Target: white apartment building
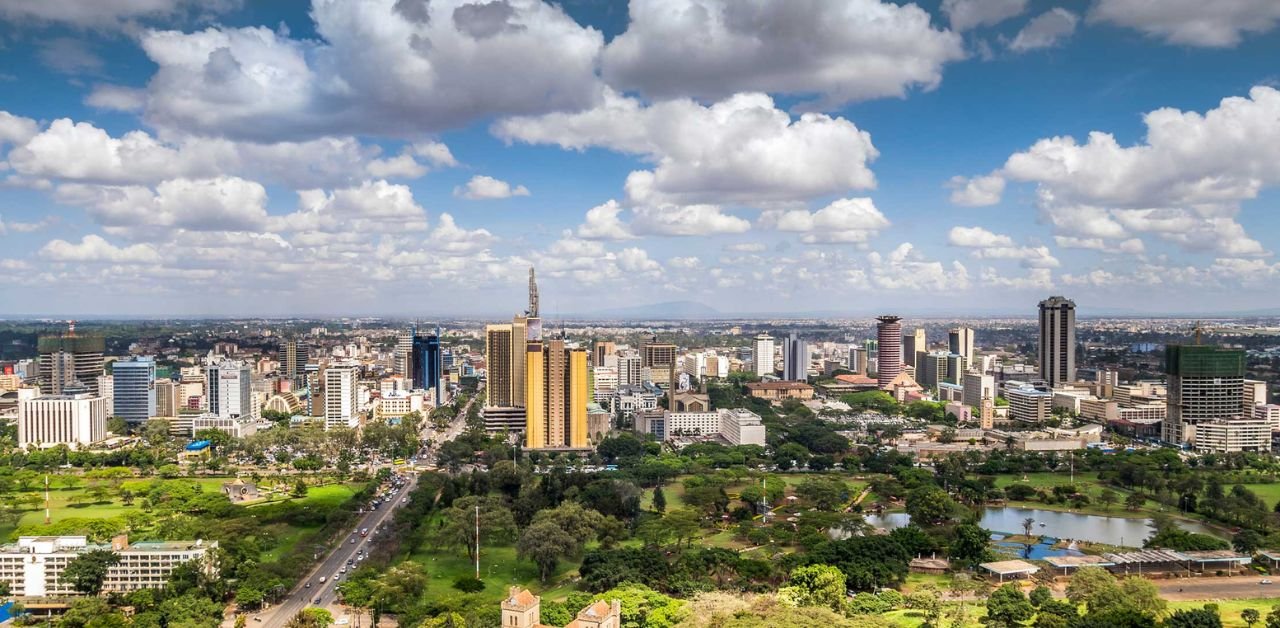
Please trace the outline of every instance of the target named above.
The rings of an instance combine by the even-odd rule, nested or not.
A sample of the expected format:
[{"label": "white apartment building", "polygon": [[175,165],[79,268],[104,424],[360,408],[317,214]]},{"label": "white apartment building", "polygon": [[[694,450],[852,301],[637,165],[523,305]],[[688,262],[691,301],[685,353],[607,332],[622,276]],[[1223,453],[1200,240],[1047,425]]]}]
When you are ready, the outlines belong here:
[{"label": "white apartment building", "polygon": [[1276,404],[1266,404],[1262,405],[1254,405],[1254,411],[1253,418],[1267,421],[1271,426],[1273,431],[1280,431],[1280,405]]},{"label": "white apartment building", "polygon": [[1246,407],[1260,405],[1268,404],[1267,386],[1265,381],[1246,379],[1243,382],[1243,402]]},{"label": "white apartment building", "polygon": [[592,368],[593,378],[593,394],[594,400],[598,403],[606,403],[617,389],[619,385],[619,375],[615,360],[614,359],[615,366],[597,366]]},{"label": "white apartment building", "polygon": [[1271,451],[1271,425],[1267,420],[1252,418],[1233,418],[1231,419],[1220,419],[1199,423],[1194,426],[1194,447],[1196,451],[1202,452],[1225,453],[1247,451],[1260,452]]},{"label": "white apartment building", "polygon": [[18,403],[18,444],[22,449],[32,445],[42,448],[63,445],[78,449],[106,439],[106,427],[109,411],[105,398],[88,392],[77,394],[49,395],[20,399]]},{"label": "white apartment building", "polygon": [[670,440],[681,436],[702,437],[719,435],[732,445],[765,445],[766,429],[758,415],[746,409],[739,408],[702,412],[663,412],[660,419],[655,416],[651,416],[637,422],[637,430],[650,433],[662,440]]},{"label": "white apartment building", "polygon": [[325,384],[324,391],[324,416],[326,429],[345,427],[354,428],[359,426],[359,406],[358,371],[356,365],[334,365],[324,371]]},{"label": "white apartment building", "polygon": [[83,536],[63,536],[57,537],[23,536],[16,543],[0,546],[0,582],[7,582],[12,596],[39,597],[70,596],[80,595],[69,582],[62,580],[61,575],[67,564],[82,552],[108,548],[120,557],[121,561],[108,569],[103,592],[127,592],[140,589],[160,588],[165,587],[175,567],[198,560],[203,572],[215,577],[218,570],[209,551],[219,546],[217,542],[189,541],[145,542],[130,544],[126,536],[118,536],[109,544],[92,544]]},{"label": "white apartment building", "polygon": [[773,338],[766,333],[761,333],[754,338],[753,345],[753,372],[762,375],[772,375],[775,371],[775,344]]},{"label": "white apartment building", "polygon": [[642,369],[641,357],[637,354],[619,355],[617,359],[618,377],[618,386],[638,386],[644,381]]},{"label": "white apartment building", "polygon": [[720,418],[720,435],[733,445],[753,445],[766,446],[766,429],[760,416],[748,410],[741,408],[719,410]]},{"label": "white apartment building", "polygon": [[1005,384],[1004,397],[1009,403],[1009,419],[1027,423],[1040,424],[1047,420],[1052,414],[1053,391],[1037,387],[1027,382],[1015,381],[1010,381]]}]

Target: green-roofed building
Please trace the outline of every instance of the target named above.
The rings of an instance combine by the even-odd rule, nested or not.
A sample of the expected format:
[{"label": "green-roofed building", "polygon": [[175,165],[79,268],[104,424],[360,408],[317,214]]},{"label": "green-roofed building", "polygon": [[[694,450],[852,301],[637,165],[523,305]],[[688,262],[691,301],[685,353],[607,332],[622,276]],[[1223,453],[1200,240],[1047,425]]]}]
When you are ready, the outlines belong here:
[{"label": "green-roofed building", "polygon": [[1245,354],[1244,350],[1204,345],[1171,345],[1166,346],[1165,369],[1168,379],[1168,413],[1163,428],[1163,439],[1169,443],[1190,444],[1195,441],[1195,427],[1200,424],[1221,420],[1251,418],[1252,412],[1245,413],[1244,396]]}]

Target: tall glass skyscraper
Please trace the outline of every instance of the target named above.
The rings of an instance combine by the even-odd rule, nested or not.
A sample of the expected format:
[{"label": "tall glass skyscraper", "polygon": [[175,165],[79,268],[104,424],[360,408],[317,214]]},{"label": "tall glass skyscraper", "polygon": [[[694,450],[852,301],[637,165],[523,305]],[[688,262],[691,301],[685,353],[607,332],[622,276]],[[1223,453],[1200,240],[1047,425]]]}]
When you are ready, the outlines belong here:
[{"label": "tall glass skyscraper", "polygon": [[114,362],[112,366],[113,381],[112,392],[114,400],[114,416],[122,418],[132,425],[141,424],[156,415],[156,393],[155,389],[156,369],[154,358],[136,356]]},{"label": "tall glass skyscraper", "polygon": [[441,380],[443,376],[443,358],[440,345],[439,331],[435,334],[426,336],[414,334],[412,341],[411,375],[414,388],[427,389],[435,388],[435,402],[438,407],[443,401],[443,386]]}]

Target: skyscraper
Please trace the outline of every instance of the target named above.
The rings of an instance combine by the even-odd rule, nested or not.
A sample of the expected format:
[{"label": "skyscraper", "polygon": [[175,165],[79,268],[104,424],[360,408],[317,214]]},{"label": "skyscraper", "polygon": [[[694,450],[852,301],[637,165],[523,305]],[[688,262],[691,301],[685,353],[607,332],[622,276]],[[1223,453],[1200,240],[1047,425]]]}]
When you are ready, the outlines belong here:
[{"label": "skyscraper", "polygon": [[1076,378],[1075,355],[1075,305],[1073,301],[1060,296],[1053,296],[1039,303],[1039,349],[1038,353],[1041,376],[1052,388],[1073,382]]},{"label": "skyscraper", "polygon": [[799,338],[796,333],[792,332],[783,341],[783,380],[794,381],[803,381],[807,379],[807,371],[811,360],[810,349],[806,341]]},{"label": "skyscraper", "polygon": [[918,368],[920,366],[917,361],[918,356],[928,352],[926,334],[924,328],[916,328],[912,334],[903,336],[902,352],[903,362],[908,365]]},{"label": "skyscraper", "polygon": [[879,388],[884,389],[902,372],[902,345],[901,318],[894,315],[878,316],[877,335],[878,346],[877,355],[877,383]]},{"label": "skyscraper", "polygon": [[439,331],[437,327],[437,333],[433,335],[420,335],[415,333],[412,343],[411,376],[414,388],[426,390],[435,389],[435,407],[442,405],[443,397],[443,357],[441,352]]},{"label": "skyscraper", "polygon": [[587,384],[587,353],[585,349],[569,348],[561,338],[544,341],[529,341],[526,346],[526,447],[533,449],[567,447],[578,448],[587,447],[587,425],[586,406],[594,397]]},{"label": "skyscraper", "polygon": [[674,382],[677,371],[676,358],[677,347],[670,343],[661,343],[654,337],[649,341],[643,344],[641,348],[641,366],[649,368],[653,382],[666,387],[671,390],[675,389]]},{"label": "skyscraper", "polygon": [[357,385],[359,372],[356,366],[345,364],[328,367],[324,372],[324,420],[326,429],[345,427],[353,428],[359,426],[358,397]]},{"label": "skyscraper", "polygon": [[766,333],[762,332],[755,337],[753,343],[753,352],[752,356],[754,367],[753,369],[756,374],[762,376],[774,374],[774,339]]},{"label": "skyscraper", "polygon": [[974,355],[974,330],[966,327],[958,327],[949,330],[948,339],[950,353],[959,355],[964,357],[967,362],[972,362]]},{"label": "skyscraper", "polygon": [[141,424],[151,417],[157,416],[156,390],[155,386],[156,366],[153,357],[134,357],[113,362],[113,414],[133,425]]},{"label": "skyscraper", "polygon": [[[512,324],[491,324],[486,326],[486,402],[489,407],[514,407],[513,382],[513,355],[517,346],[513,339]],[[520,342],[518,346],[522,352],[524,343]]]},{"label": "skyscraper", "polygon": [[207,365],[205,371],[205,391],[209,412],[222,418],[243,417],[255,416],[252,400],[250,366],[240,361],[225,358]]},{"label": "skyscraper", "polygon": [[309,347],[295,339],[291,339],[281,342],[277,351],[277,359],[279,363],[279,376],[288,380],[296,386],[304,385],[305,374],[304,370],[309,358]]},{"label": "skyscraper", "polygon": [[99,390],[98,377],[104,373],[105,338],[98,336],[77,336],[73,325],[66,334],[57,336],[42,336],[37,341],[38,361],[38,380],[42,394],[61,394],[65,386],[77,380],[95,395],[105,395],[111,392]]},{"label": "skyscraper", "polygon": [[411,364],[413,345],[414,330],[411,326],[410,328],[402,330],[397,334],[397,341],[393,353],[393,370],[394,374],[410,378],[412,370]]},{"label": "skyscraper", "polygon": [[180,395],[180,385],[172,379],[160,379],[155,382],[156,416],[165,417],[176,417],[181,406]]},{"label": "skyscraper", "polygon": [[1166,346],[1165,371],[1168,379],[1167,416],[1162,429],[1162,439],[1170,443],[1191,443],[1195,441],[1196,426],[1210,421],[1252,416],[1252,408],[1245,414],[1243,387],[1245,371],[1245,351],[1212,346],[1170,344]]}]

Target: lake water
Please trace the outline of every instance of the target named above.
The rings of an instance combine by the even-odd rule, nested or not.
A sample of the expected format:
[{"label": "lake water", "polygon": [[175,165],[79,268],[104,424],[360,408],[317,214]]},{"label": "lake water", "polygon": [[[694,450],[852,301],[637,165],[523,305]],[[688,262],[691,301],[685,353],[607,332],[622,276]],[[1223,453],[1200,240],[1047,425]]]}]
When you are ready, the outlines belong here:
[{"label": "lake water", "polygon": [[[1140,547],[1145,539],[1151,535],[1153,528],[1149,519],[1091,515],[1036,509],[1012,507],[992,507],[984,509],[980,522],[983,527],[994,532],[1005,534],[1023,534],[1022,522],[1029,517],[1037,520],[1032,534],[1063,539],[1075,539],[1114,545]],[[891,529],[907,525],[911,519],[908,514],[898,512],[881,516],[867,515],[865,520],[873,526]],[[1193,533],[1214,534],[1208,528],[1193,522],[1177,521],[1178,526]]]}]

